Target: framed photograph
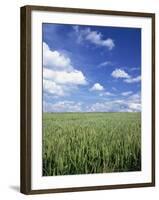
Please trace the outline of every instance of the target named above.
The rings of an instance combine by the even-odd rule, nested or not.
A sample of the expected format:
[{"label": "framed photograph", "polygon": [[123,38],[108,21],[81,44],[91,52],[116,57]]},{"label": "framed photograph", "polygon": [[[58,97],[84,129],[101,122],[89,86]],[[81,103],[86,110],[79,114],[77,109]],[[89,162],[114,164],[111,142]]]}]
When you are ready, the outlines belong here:
[{"label": "framed photograph", "polygon": [[155,14],[147,13],[81,9],[34,6],[23,6],[21,10],[21,192],[25,194],[32,194],[62,192],[68,192],[111,189],[122,188],[155,186]]}]

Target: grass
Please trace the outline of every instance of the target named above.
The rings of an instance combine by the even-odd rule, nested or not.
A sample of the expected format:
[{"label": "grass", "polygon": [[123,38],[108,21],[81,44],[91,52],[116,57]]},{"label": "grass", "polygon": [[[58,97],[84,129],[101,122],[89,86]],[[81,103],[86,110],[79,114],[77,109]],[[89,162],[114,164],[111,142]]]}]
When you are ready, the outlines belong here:
[{"label": "grass", "polygon": [[141,170],[141,113],[44,113],[43,116],[43,176],[65,175],[78,174],[100,173],[115,172],[120,172],[137,171]]}]

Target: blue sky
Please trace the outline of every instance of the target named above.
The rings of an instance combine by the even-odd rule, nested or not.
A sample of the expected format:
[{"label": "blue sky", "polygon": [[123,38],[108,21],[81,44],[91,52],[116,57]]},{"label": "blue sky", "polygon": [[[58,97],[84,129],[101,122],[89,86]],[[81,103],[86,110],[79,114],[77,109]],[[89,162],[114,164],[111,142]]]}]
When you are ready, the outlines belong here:
[{"label": "blue sky", "polygon": [[141,112],[141,29],[135,28],[106,27],[96,26],[66,25],[58,24],[43,24],[43,88],[43,108],[44,112]]}]

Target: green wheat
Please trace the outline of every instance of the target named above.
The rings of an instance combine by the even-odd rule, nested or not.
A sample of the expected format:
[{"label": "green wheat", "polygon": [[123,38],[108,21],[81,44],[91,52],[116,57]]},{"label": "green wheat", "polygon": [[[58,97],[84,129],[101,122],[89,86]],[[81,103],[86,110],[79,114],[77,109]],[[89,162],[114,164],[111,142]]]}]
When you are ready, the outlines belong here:
[{"label": "green wheat", "polygon": [[141,170],[141,113],[44,113],[43,116],[43,175],[46,176],[80,174],[98,173],[117,172],[137,171]]}]

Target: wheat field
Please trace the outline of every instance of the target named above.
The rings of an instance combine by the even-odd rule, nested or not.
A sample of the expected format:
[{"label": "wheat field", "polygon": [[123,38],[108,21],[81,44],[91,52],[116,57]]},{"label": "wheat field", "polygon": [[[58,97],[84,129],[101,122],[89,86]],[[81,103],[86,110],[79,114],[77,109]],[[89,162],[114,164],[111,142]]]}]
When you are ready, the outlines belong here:
[{"label": "wheat field", "polygon": [[115,172],[120,172],[137,171],[141,170],[141,113],[43,113],[43,153],[43,176],[69,175],[76,174],[104,173]]}]

